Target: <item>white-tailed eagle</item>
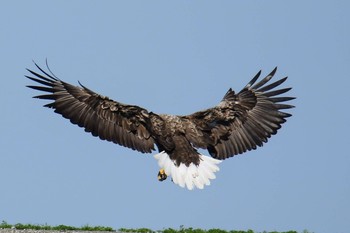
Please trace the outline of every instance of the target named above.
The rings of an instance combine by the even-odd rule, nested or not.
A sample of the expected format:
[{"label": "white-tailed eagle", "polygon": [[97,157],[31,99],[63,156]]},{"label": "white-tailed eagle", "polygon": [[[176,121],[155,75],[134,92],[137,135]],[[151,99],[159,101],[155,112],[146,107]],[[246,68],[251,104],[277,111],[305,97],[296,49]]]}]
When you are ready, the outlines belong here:
[{"label": "white-tailed eagle", "polygon": [[[187,187],[190,191],[195,187],[201,189],[216,177],[214,173],[219,170],[218,164],[223,160],[254,149],[266,143],[271,136],[277,133],[281,126],[291,114],[281,111],[295,106],[283,103],[294,99],[294,97],[280,97],[281,94],[288,92],[291,88],[273,89],[286,81],[287,77],[267,85],[276,72],[277,67],[269,74],[258,82],[261,71],[239,92],[235,93],[232,89],[228,90],[219,104],[214,107],[188,115],[182,116],[163,114],[157,114],[135,105],[124,104],[98,94],[82,85],[74,86],[57,78],[51,71],[47,72],[35,64],[40,73],[27,69],[32,75],[26,77],[42,85],[27,87],[47,93],[33,97],[53,101],[43,106],[51,108],[75,124],[103,140],[107,140],[143,153],[151,153],[157,145],[159,153],[154,155],[161,169],[158,173],[158,179],[162,181],[171,176],[174,183],[182,187]],[[206,149],[211,156],[202,155],[196,150],[199,148]]]}]

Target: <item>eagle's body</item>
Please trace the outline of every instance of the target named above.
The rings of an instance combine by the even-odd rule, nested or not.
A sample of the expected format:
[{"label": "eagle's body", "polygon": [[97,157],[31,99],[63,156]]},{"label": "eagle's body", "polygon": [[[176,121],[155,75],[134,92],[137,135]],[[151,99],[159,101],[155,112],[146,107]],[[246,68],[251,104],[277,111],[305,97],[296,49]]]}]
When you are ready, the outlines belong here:
[{"label": "eagle's body", "polygon": [[[107,140],[143,153],[151,153],[157,145],[159,153],[154,155],[166,176],[172,176],[173,182],[183,187],[190,189],[194,187],[201,188],[210,184],[210,180],[215,178],[215,172],[219,170],[218,165],[222,160],[256,148],[266,142],[270,136],[277,133],[277,131],[291,114],[280,111],[282,109],[292,108],[294,106],[280,103],[294,99],[293,97],[275,97],[292,89],[286,88],[278,90],[271,90],[284,82],[287,78],[282,79],[271,84],[265,85],[274,75],[276,68],[266,77],[256,84],[260,72],[237,94],[230,89],[219,104],[215,107],[185,116],[180,116],[154,113],[134,105],[123,104],[98,94],[83,86],[79,87],[73,86],[46,72],[36,65],[42,74],[27,70],[36,77],[28,77],[44,86],[27,86],[31,88],[50,93],[36,96],[36,98],[53,100],[53,102],[43,106],[55,109],[55,111],[92,134],[103,140]],[[199,148],[208,150],[211,157],[200,154],[197,150]]]}]

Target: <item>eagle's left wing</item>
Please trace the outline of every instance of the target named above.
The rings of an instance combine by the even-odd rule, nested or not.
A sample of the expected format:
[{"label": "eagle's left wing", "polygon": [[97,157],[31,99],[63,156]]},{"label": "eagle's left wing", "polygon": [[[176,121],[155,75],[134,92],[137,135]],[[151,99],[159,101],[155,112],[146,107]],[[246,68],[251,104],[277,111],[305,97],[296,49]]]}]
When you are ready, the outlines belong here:
[{"label": "eagle's left wing", "polygon": [[33,75],[26,77],[42,85],[40,86],[27,86],[46,93],[33,98],[50,100],[54,101],[43,106],[55,109],[55,112],[70,120],[72,123],[84,128],[86,132],[91,132],[92,136],[97,136],[103,140],[111,141],[117,144],[145,153],[150,153],[154,148],[154,140],[146,126],[149,119],[149,114],[147,110],[134,105],[128,105],[112,100],[107,97],[98,94],[80,84],[81,87],[74,86],[59,79],[54,76],[49,74],[35,64],[42,74],[27,69]]},{"label": "eagle's left wing", "polygon": [[292,88],[285,88],[277,90],[271,90],[286,81],[287,77],[281,79],[269,85],[264,85],[275,75],[276,67],[272,72],[260,81],[255,84],[261,73],[261,70],[237,95],[231,88],[226,94],[221,102],[215,107],[186,116],[183,116],[184,121],[187,122],[186,133],[187,139],[196,147],[207,149],[214,158],[223,159],[254,149],[266,143],[271,136],[277,133],[277,131],[291,114],[281,111],[295,106],[280,103],[294,99],[294,97],[279,97],[279,95],[287,92]]}]

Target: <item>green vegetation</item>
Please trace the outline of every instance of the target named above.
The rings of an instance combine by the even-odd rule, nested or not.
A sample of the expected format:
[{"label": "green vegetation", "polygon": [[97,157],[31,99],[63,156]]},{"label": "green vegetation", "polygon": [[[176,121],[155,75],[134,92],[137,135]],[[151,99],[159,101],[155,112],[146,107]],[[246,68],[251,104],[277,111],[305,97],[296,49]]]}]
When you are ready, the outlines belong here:
[{"label": "green vegetation", "polygon": [[98,226],[93,226],[85,225],[81,227],[77,227],[62,225],[54,226],[50,226],[46,224],[44,225],[43,225],[23,224],[19,223],[12,225],[13,224],[9,224],[5,221],[1,221],[3,222],[0,225],[0,229],[4,229],[13,228],[20,230],[28,229],[39,230],[48,230],[67,231],[112,231],[110,232],[115,231],[114,229],[110,227]]},{"label": "green vegetation", "polygon": [[157,231],[154,231],[150,229],[146,228],[131,229],[127,228],[121,228],[117,231],[121,232],[130,233],[157,233]]},{"label": "green vegetation", "polygon": [[[118,230],[119,232],[134,233],[258,233],[251,230],[246,230],[248,231],[240,230],[234,230],[228,231],[220,229],[213,229],[205,230],[201,229],[189,228],[180,227],[180,229],[175,229],[169,228],[161,230],[156,231],[146,228],[133,229],[121,228]],[[281,232],[274,231],[270,232],[265,231],[260,233],[298,233],[297,231],[293,231]],[[305,230],[304,229],[303,233],[312,233]]]},{"label": "green vegetation", "polygon": [[[0,229],[9,229],[14,228],[20,230],[28,229],[39,230],[46,230],[69,231],[103,231],[115,232],[117,231],[110,227],[98,226],[93,226],[85,225],[81,227],[77,227],[62,225],[55,226],[43,225],[24,224],[18,223],[13,225],[9,224],[5,221],[0,222]],[[161,230],[156,231],[146,228],[139,228],[135,229],[125,228],[121,228],[117,230],[118,232],[133,233],[259,233],[252,230],[243,231],[245,230],[234,230],[228,231],[220,229],[212,229],[206,230],[195,228],[186,228],[181,225],[179,229],[175,229],[169,228]],[[299,233],[296,231],[288,231],[284,232],[270,231],[272,232],[263,231],[262,233]],[[312,233],[306,230],[305,229],[302,233]]]}]

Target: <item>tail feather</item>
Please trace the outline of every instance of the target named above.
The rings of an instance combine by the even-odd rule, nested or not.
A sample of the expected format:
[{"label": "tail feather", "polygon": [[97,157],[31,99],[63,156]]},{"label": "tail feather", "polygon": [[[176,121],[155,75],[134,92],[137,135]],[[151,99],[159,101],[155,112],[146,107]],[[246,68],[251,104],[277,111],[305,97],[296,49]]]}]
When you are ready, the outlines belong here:
[{"label": "tail feather", "polygon": [[184,188],[185,187],[190,190],[195,188],[203,189],[206,185],[210,185],[211,181],[216,178],[215,172],[219,171],[218,165],[221,161],[205,155],[200,155],[200,163],[198,166],[192,163],[188,167],[184,164],[180,164],[180,166],[177,166],[174,161],[171,160],[169,156],[166,152],[163,151],[153,156],[158,160],[158,165],[163,168],[167,176],[171,176],[174,183]]}]

